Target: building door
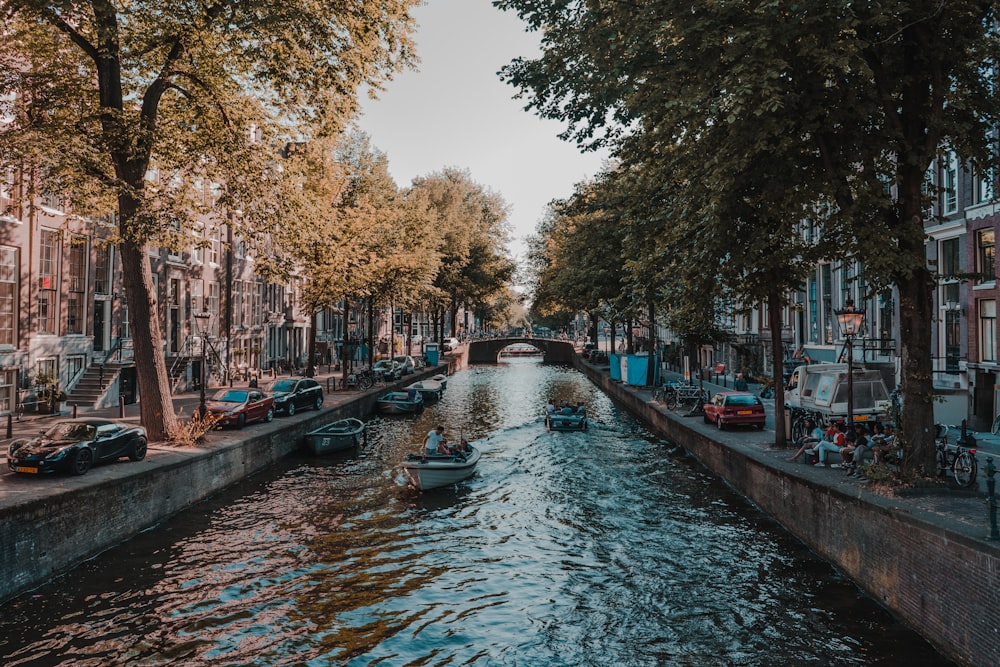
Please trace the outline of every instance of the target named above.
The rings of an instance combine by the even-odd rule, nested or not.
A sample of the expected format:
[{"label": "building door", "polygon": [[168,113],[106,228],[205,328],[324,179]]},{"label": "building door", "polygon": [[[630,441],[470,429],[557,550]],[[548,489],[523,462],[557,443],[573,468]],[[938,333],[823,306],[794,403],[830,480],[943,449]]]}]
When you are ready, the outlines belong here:
[{"label": "building door", "polygon": [[108,332],[106,324],[107,316],[107,301],[99,299],[94,301],[93,316],[93,351],[99,352],[107,350],[107,340]]}]

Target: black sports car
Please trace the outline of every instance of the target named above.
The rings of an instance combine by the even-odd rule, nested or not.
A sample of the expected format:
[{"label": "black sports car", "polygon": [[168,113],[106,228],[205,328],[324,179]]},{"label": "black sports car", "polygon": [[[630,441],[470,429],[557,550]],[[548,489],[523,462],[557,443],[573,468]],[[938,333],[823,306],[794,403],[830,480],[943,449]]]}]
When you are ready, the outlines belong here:
[{"label": "black sports car", "polygon": [[12,472],[35,474],[65,470],[75,475],[83,475],[95,463],[114,460],[126,456],[135,461],[143,460],[147,451],[147,437],[143,427],[98,418],[59,420],[35,439],[17,439],[10,444],[8,451],[8,466]]},{"label": "black sports car", "polygon": [[285,413],[290,416],[295,414],[297,410],[313,408],[317,410],[321,409],[323,402],[323,390],[321,385],[312,378],[289,378],[277,380],[266,389],[274,398],[274,409],[276,413]]}]

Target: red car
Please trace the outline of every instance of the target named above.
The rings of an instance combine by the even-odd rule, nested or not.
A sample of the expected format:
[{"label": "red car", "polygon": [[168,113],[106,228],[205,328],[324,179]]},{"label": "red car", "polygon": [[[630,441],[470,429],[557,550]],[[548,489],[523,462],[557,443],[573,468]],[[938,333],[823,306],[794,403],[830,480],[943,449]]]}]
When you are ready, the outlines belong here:
[{"label": "red car", "polygon": [[732,425],[753,425],[762,430],[765,423],[765,411],[764,406],[759,397],[749,392],[720,392],[704,405],[704,422],[709,423],[715,422],[720,430]]},{"label": "red car", "polygon": [[219,424],[223,426],[235,426],[240,429],[249,422],[258,421],[271,422],[274,415],[274,397],[255,389],[222,389],[207,405],[208,410],[211,415],[221,417]]}]

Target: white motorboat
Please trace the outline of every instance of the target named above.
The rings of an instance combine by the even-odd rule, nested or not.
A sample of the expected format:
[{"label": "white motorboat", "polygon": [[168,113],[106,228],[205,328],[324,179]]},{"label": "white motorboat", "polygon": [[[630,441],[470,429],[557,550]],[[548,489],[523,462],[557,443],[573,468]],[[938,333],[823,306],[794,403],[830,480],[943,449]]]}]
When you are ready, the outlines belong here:
[{"label": "white motorboat", "polygon": [[481,455],[480,449],[469,445],[469,451],[452,455],[444,455],[424,456],[417,454],[410,454],[402,464],[402,468],[414,487],[421,490],[427,490],[450,485],[466,479],[473,475]]},{"label": "white motorboat", "polygon": [[426,379],[411,384],[405,389],[414,389],[421,394],[425,402],[437,400],[441,398],[443,394],[443,387],[441,383],[430,379]]}]

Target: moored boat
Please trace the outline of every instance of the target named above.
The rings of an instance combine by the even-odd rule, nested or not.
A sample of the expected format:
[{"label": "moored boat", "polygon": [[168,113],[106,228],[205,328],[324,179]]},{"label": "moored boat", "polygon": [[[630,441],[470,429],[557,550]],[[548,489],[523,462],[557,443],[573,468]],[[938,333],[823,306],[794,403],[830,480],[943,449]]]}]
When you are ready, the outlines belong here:
[{"label": "moored boat", "polygon": [[324,426],[306,434],[304,439],[305,447],[314,454],[324,454],[330,452],[350,449],[358,447],[361,443],[364,436],[366,425],[361,420],[354,418],[347,418]]},{"label": "moored boat", "polygon": [[423,397],[418,390],[403,392],[390,392],[379,397],[376,401],[376,409],[383,414],[415,414],[421,412],[424,406]]},{"label": "moored boat", "polygon": [[473,475],[481,455],[480,449],[470,446],[467,452],[449,455],[422,456],[418,454],[410,454],[402,464],[403,469],[411,484],[417,489],[427,490],[450,485],[465,480]]},{"label": "moored boat", "polygon": [[514,356],[535,356],[543,354],[541,350],[531,345],[518,343],[511,345],[501,350],[500,355],[501,357]]},{"label": "moored boat", "polygon": [[428,379],[441,383],[442,390],[447,389],[447,383],[448,379],[447,375],[443,374],[437,374]]},{"label": "moored boat", "polygon": [[440,399],[443,394],[443,387],[441,383],[430,379],[426,379],[410,384],[407,389],[413,388],[421,394],[425,402],[434,401]]},{"label": "moored boat", "polygon": [[588,427],[587,417],[585,408],[579,407],[575,408],[569,407],[554,410],[556,411],[547,410],[545,416],[545,421],[547,430],[552,431],[586,431]]}]

